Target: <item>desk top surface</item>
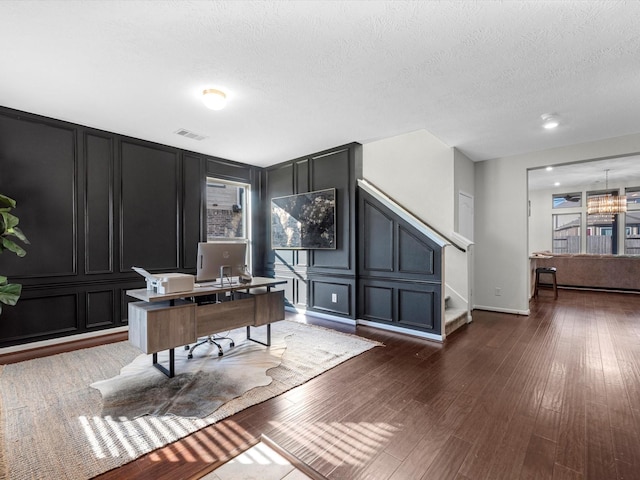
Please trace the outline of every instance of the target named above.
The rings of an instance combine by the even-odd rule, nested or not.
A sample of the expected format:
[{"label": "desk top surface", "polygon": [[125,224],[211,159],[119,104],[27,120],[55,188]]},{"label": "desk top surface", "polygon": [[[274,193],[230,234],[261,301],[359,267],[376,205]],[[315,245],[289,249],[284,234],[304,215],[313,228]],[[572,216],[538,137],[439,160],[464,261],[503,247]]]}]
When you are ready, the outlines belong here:
[{"label": "desk top surface", "polygon": [[147,302],[155,302],[199,296],[210,295],[239,290],[245,290],[263,287],[270,287],[287,283],[287,280],[280,280],[271,278],[259,277],[254,277],[250,283],[246,284],[235,284],[222,287],[218,286],[199,286],[190,291],[178,292],[166,294],[160,294],[144,288],[142,289],[126,290],[126,294],[134,298]]}]

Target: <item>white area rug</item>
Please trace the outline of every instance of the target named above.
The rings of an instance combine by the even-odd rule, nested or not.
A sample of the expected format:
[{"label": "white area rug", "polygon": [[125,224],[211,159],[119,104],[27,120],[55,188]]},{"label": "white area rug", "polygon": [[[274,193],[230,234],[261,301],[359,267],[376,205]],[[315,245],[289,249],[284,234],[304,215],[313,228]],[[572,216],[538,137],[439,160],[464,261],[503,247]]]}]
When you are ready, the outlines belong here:
[{"label": "white area rug", "polygon": [[[140,356],[140,352],[126,341],[5,366],[0,372],[0,414],[4,468],[0,464],[0,478],[13,480],[34,479],[87,479],[125,463],[235,413],[280,394],[379,344],[359,337],[290,321],[282,321],[272,324],[272,343],[274,352],[284,348],[279,365],[266,371],[272,382],[263,377],[257,386],[226,402],[204,418],[167,414],[177,409],[173,403],[162,406],[152,415],[112,417],[119,407],[104,414],[101,392],[89,385],[106,386],[108,381],[121,372],[126,378],[133,367],[123,368]],[[240,329],[231,333],[239,356],[244,349],[246,330]],[[216,406],[214,387],[206,399]],[[148,355],[148,369],[171,381],[151,366],[151,359]],[[216,364],[215,352],[213,357],[196,360]],[[176,364],[176,376],[180,374],[182,366]],[[277,353],[271,361],[278,363]]]}]

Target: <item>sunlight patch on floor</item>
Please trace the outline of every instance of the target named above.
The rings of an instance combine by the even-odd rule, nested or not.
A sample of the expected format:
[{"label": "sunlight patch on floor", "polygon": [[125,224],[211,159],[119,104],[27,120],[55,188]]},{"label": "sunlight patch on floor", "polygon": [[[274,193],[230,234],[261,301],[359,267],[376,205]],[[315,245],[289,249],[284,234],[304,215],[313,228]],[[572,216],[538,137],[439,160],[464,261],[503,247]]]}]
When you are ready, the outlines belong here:
[{"label": "sunlight patch on floor", "polygon": [[201,478],[201,480],[307,480],[311,478],[297,470],[291,463],[272,449],[260,441],[258,444],[239,455],[210,473]]}]

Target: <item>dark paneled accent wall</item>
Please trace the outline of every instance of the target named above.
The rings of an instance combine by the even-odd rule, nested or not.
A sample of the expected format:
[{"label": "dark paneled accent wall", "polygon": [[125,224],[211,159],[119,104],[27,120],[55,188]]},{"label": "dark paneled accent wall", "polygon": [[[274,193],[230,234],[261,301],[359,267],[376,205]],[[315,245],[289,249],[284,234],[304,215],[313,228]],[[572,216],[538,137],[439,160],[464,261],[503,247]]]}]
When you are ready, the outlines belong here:
[{"label": "dark paneled accent wall", "polygon": [[83,136],[85,153],[84,159],[86,192],[84,209],[85,215],[85,274],[113,273],[114,269],[113,259],[114,249],[113,221],[114,217],[113,190],[114,181],[113,148],[114,142],[112,138],[86,132]]},{"label": "dark paneled accent wall", "polygon": [[179,235],[181,202],[181,177],[179,151],[173,150],[164,150],[159,147],[142,145],[124,140],[121,144],[121,190],[120,201],[121,223],[120,241],[121,255],[120,272],[129,271],[132,266],[142,266],[149,270],[174,270],[180,268],[179,257],[181,240]]},{"label": "dark paneled accent wall", "polygon": [[441,247],[391,211],[366,192],[359,189],[359,227],[358,318],[376,322],[419,330],[440,335],[442,268]]},{"label": "dark paneled accent wall", "polygon": [[[249,183],[260,199],[260,168],[202,155],[36,115],[0,107],[0,192],[16,200],[20,225],[31,242],[23,259],[5,251],[0,257],[0,274],[7,276],[10,282],[23,284],[23,293],[16,307],[4,307],[0,319],[0,347],[118,327],[127,324],[127,289],[144,287],[141,277],[131,270],[131,266],[141,266],[153,272],[195,272],[197,242],[204,239],[204,204],[206,175]],[[254,262],[263,260],[262,237],[253,236]],[[262,225],[261,209],[254,205],[254,225]],[[264,235],[259,227],[254,234]]]},{"label": "dark paneled accent wall", "polygon": [[[357,268],[355,252],[357,233],[355,189],[357,180],[362,175],[361,147],[357,144],[352,144],[282,163],[268,168],[264,172],[264,196],[265,232],[268,239],[265,266],[267,275],[289,280],[284,294],[288,305],[318,312],[356,319],[355,289]],[[271,250],[270,245],[270,198],[319,190],[336,188],[336,224],[337,246],[335,250]]]}]

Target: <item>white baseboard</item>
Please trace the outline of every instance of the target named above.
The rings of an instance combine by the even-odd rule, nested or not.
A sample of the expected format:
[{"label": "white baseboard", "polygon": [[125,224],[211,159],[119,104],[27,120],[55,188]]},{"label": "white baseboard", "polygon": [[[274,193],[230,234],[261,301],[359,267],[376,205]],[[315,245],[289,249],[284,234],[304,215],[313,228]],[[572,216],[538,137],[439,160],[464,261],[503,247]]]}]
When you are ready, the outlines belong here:
[{"label": "white baseboard", "polygon": [[285,307],[285,310],[290,312],[324,319],[350,325],[362,325],[409,335],[436,341],[440,342],[444,342],[444,336],[432,334],[402,327],[400,327],[359,319],[355,320],[314,311],[308,311],[304,309],[292,307]]},{"label": "white baseboard", "polygon": [[525,310],[509,309],[497,307],[484,306],[480,305],[475,305],[473,309],[488,311],[492,311],[501,313],[505,313],[512,314],[528,316],[530,313],[529,309]]},{"label": "white baseboard", "polygon": [[85,339],[98,337],[116,333],[119,333],[128,331],[128,326],[123,326],[110,329],[68,336],[47,340],[40,341],[13,346],[0,348],[0,355],[5,354],[29,350],[53,345],[57,345]]},{"label": "white baseboard", "polygon": [[437,335],[426,332],[422,332],[420,331],[381,323],[358,319],[357,322],[358,325],[363,325],[385,330],[409,335],[440,342],[443,342],[445,337],[442,335]]},{"label": "white baseboard", "polygon": [[311,316],[341,323],[356,326],[356,320],[351,319],[332,315],[314,311],[309,311],[305,309],[286,306],[284,310],[291,312],[304,315]]}]

